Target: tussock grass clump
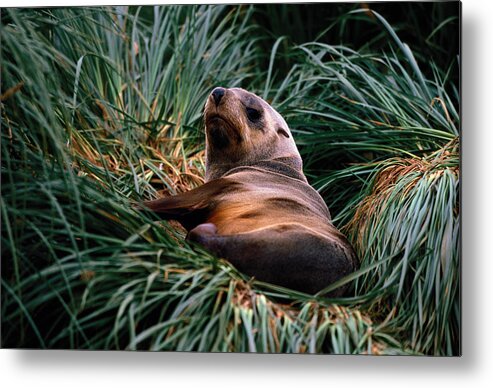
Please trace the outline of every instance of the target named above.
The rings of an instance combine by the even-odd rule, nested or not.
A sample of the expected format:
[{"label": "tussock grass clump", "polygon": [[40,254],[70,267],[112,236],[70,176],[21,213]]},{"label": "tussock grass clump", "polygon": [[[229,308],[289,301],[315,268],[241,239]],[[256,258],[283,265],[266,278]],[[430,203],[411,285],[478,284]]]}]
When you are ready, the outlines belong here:
[{"label": "tussock grass clump", "polygon": [[460,333],[460,310],[459,291],[460,287],[459,244],[459,199],[458,195],[459,171],[458,142],[454,140],[443,149],[423,159],[403,158],[390,159],[381,164],[370,184],[370,194],[358,205],[352,220],[346,227],[360,256],[362,267],[378,264],[370,271],[356,280],[356,294],[372,296],[370,304],[379,311],[394,309],[396,326],[403,328],[402,338],[414,349],[424,353],[441,354],[457,354]]},{"label": "tussock grass clump", "polygon": [[[185,6],[46,9],[7,9],[2,12],[2,93],[1,241],[2,343],[4,347],[342,353],[349,354],[458,354],[460,332],[458,231],[459,219],[458,194],[458,95],[449,80],[452,67],[444,72],[431,63],[424,74],[409,47],[402,42],[387,21],[375,13],[373,17],[394,40],[387,50],[378,53],[314,41],[295,46],[281,36],[270,36],[255,23],[258,7],[244,6]],[[264,96],[287,118],[302,153],[310,182],[322,193],[335,216],[335,223],[346,230],[360,254],[361,269],[340,282],[353,282],[351,296],[329,300],[319,295],[308,295],[246,278],[228,263],[184,242],[184,231],[172,222],[159,221],[154,215],[133,210],[133,202],[188,190],[203,182],[204,166],[202,108],[207,94],[216,85],[244,87]],[[272,51],[266,56],[259,47],[273,39]],[[275,65],[279,59],[293,66],[284,73]],[[357,12],[342,19],[367,17]]]}]

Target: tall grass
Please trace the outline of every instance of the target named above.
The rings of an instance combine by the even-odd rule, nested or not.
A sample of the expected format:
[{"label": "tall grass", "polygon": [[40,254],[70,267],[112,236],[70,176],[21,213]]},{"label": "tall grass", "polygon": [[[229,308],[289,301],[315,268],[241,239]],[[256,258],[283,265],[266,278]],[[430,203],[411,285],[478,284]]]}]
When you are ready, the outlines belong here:
[{"label": "tall grass", "polygon": [[[260,49],[268,37],[256,23],[256,6],[166,6],[137,8],[9,9],[2,13],[2,249],[2,345],[8,347],[284,352],[458,354],[460,329],[458,231],[458,96],[450,80],[451,72],[430,64],[426,72],[384,18],[375,13],[382,30],[394,39],[385,52],[359,51],[318,42],[307,42],[297,46],[279,37],[268,56]],[[245,87],[265,96],[287,118],[302,153],[310,182],[322,193],[335,216],[335,222],[347,232],[358,251],[362,268],[344,281],[353,283],[353,295],[331,301],[246,278],[228,263],[184,242],[184,230],[172,222],[160,222],[153,215],[132,211],[131,201],[184,191],[203,183],[204,161],[201,115],[206,95],[217,85]],[[276,66],[286,52],[292,66],[285,74]]]}]

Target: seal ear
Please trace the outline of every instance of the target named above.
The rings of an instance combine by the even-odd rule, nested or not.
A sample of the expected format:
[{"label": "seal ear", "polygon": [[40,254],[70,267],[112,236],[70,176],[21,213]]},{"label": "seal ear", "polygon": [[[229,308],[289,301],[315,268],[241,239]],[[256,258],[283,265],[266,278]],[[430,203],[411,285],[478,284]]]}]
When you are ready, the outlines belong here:
[{"label": "seal ear", "polygon": [[288,132],[284,129],[281,127],[280,126],[277,130],[277,133],[286,137],[287,138],[289,138],[290,137]]}]

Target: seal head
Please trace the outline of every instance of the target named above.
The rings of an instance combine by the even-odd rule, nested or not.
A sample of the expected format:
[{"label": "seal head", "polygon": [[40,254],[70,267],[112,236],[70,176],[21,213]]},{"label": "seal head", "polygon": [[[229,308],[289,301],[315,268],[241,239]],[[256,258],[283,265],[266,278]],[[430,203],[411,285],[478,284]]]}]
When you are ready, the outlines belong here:
[{"label": "seal head", "polygon": [[264,160],[271,160],[279,158],[289,159],[291,165],[300,171],[302,170],[302,160],[287,124],[280,114],[261,98],[241,88],[228,88],[216,87],[209,96],[206,103],[204,113],[206,137],[206,181],[218,178],[228,171],[235,167],[248,165]]}]

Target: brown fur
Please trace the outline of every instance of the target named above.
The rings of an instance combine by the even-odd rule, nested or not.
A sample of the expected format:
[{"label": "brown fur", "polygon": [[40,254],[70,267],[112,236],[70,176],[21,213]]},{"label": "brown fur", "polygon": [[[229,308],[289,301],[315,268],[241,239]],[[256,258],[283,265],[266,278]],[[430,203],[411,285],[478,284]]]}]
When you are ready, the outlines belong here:
[{"label": "brown fur", "polygon": [[[357,264],[354,252],[347,240],[331,223],[329,210],[318,193],[310,186],[302,172],[302,161],[288,127],[283,118],[262,99],[242,89],[222,89],[224,94],[217,103],[212,94],[208,99],[204,111],[206,130],[206,183],[201,187],[179,195],[146,202],[145,206],[166,218],[179,220],[189,232],[188,239],[202,245],[212,252],[229,260],[241,271],[258,279],[311,293],[315,293],[354,270]],[[255,109],[260,115],[259,120],[250,120],[246,108]],[[341,288],[331,295],[341,295],[345,288]]]}]

